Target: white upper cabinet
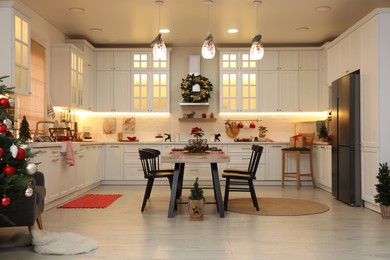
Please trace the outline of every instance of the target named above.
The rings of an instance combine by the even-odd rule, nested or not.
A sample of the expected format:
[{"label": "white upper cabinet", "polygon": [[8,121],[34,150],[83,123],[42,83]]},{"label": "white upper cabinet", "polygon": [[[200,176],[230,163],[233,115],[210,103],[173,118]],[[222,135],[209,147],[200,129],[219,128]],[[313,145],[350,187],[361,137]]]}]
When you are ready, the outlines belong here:
[{"label": "white upper cabinet", "polygon": [[63,107],[84,108],[83,82],[84,66],[84,58],[82,52],[72,44],[53,44],[51,50],[51,94],[53,101],[53,105]]},{"label": "white upper cabinet", "polygon": [[279,51],[275,50],[266,50],[266,51],[262,60],[260,60],[260,70],[298,70],[298,51],[292,50]]},{"label": "white upper cabinet", "polygon": [[130,51],[126,50],[104,51],[100,50],[96,52],[96,110],[100,112],[129,112],[131,100],[130,91],[130,82],[131,74],[130,76],[131,60]]},{"label": "white upper cabinet", "polygon": [[154,60],[151,51],[137,50],[131,51],[131,100],[132,98],[131,107],[131,111],[136,112],[168,112],[169,110],[170,91],[169,84],[169,51],[167,54],[167,59],[158,60]]},{"label": "white upper cabinet", "polygon": [[5,1],[4,3],[0,3],[0,33],[1,37],[0,60],[0,69],[2,76],[10,76],[7,78],[3,79],[5,85],[14,87],[15,93],[18,93],[28,95],[30,91],[30,19],[16,10],[13,5],[13,1]]},{"label": "white upper cabinet", "polygon": [[250,58],[249,51],[220,51],[220,86],[221,90],[220,97],[220,111],[225,112],[251,112],[258,111],[258,61],[252,60]]},{"label": "white upper cabinet", "polygon": [[319,68],[319,52],[316,50],[301,50],[303,51],[299,51],[299,70],[318,70]]},{"label": "white upper cabinet", "polygon": [[330,86],[332,82],[343,76],[359,69],[361,64],[361,45],[362,39],[361,28],[358,28],[335,44],[328,49],[328,68],[329,66],[328,75],[328,83]]}]

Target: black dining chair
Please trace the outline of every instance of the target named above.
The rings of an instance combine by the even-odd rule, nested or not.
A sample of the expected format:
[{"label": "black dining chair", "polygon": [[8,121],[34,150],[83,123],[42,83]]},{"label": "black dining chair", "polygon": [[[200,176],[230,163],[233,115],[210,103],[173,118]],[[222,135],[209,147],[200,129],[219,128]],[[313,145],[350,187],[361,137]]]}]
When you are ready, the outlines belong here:
[{"label": "black dining chair", "polygon": [[[224,178],[226,178],[225,190],[224,201],[224,207],[226,211],[228,208],[229,192],[250,192],[254,207],[259,211],[259,207],[254,186],[253,182],[256,178],[256,174],[257,170],[263,150],[263,147],[258,145],[252,145],[252,151],[251,156],[247,170],[235,169],[227,168],[229,169],[224,169],[222,176]],[[249,187],[242,187],[247,186]]]},{"label": "black dining chair", "polygon": [[143,171],[144,173],[144,178],[147,179],[147,183],[141,209],[141,212],[143,212],[147,201],[150,197],[151,192],[153,187],[154,181],[157,178],[168,178],[169,182],[170,188],[172,188],[173,173],[173,169],[159,169],[159,156],[160,152],[157,150],[147,148],[145,149],[139,149],[139,154]]}]

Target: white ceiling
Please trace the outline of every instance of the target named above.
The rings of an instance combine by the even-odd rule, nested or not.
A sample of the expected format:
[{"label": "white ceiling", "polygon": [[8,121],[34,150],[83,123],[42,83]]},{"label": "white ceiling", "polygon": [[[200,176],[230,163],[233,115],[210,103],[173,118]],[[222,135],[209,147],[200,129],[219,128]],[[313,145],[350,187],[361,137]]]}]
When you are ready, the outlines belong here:
[{"label": "white ceiling", "polygon": [[[256,23],[256,6],[252,0],[215,0],[209,7],[201,0],[164,0],[164,4],[159,7],[154,0],[19,0],[47,20],[70,38],[83,38],[95,45],[113,45],[148,46],[158,33],[159,23],[161,28],[169,28],[171,32],[162,36],[168,46],[200,46],[210,29],[217,47],[228,46],[249,46],[251,40],[257,31],[262,35],[265,47],[270,46],[319,46],[327,41],[332,40],[375,8],[384,7],[390,7],[390,0],[263,0],[262,4],[258,6],[258,27]],[[327,12],[318,12],[314,9],[319,6],[328,6],[332,9]],[[68,10],[73,7],[85,8],[85,13],[73,13]],[[239,29],[238,34],[227,34],[227,29],[234,27]],[[89,28],[101,28],[103,32],[92,32]],[[296,31],[300,27],[308,27],[309,31]],[[210,20],[208,23],[208,8],[210,12]],[[159,9],[160,7],[160,23],[159,20]]]}]

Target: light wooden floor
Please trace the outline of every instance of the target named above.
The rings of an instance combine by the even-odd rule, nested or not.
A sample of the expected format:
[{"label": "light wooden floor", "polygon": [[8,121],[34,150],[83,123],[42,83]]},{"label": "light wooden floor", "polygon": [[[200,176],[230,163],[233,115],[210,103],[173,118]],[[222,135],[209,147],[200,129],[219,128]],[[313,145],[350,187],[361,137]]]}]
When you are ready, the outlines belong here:
[{"label": "light wooden floor", "polygon": [[[144,186],[100,186],[88,193],[119,193],[124,195],[107,209],[50,209],[43,213],[44,230],[58,232],[69,231],[93,238],[99,242],[100,247],[91,253],[73,256],[46,256],[34,253],[31,247],[0,250],[0,259],[143,259],[355,259],[390,259],[390,220],[383,220],[379,214],[364,208],[354,208],[337,201],[327,192],[309,187],[303,187],[299,192],[293,187],[287,187],[283,190],[276,186],[270,187],[256,186],[258,196],[269,197],[282,197],[308,199],[325,203],[330,207],[330,211],[316,215],[289,217],[273,217],[246,215],[237,213],[227,212],[225,218],[219,218],[216,213],[215,206],[208,204],[204,221],[199,222],[189,221],[185,206],[180,204],[178,213],[171,219],[167,218],[169,188],[165,186],[155,186],[145,212],[141,214],[140,209]],[[0,229],[0,240],[17,232],[27,232],[27,228]],[[249,193],[233,193],[232,197],[249,196]],[[206,190],[206,196],[212,197],[211,190]],[[185,189],[184,196],[188,195],[189,191]]]}]

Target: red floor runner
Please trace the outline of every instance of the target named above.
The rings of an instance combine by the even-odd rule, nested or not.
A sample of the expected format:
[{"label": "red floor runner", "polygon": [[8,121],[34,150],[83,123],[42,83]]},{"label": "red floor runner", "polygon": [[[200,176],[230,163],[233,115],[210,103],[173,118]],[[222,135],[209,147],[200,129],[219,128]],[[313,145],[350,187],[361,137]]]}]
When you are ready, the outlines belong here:
[{"label": "red floor runner", "polygon": [[81,197],[64,204],[58,208],[105,208],[112,204],[117,199],[123,195],[120,194],[88,194]]}]

